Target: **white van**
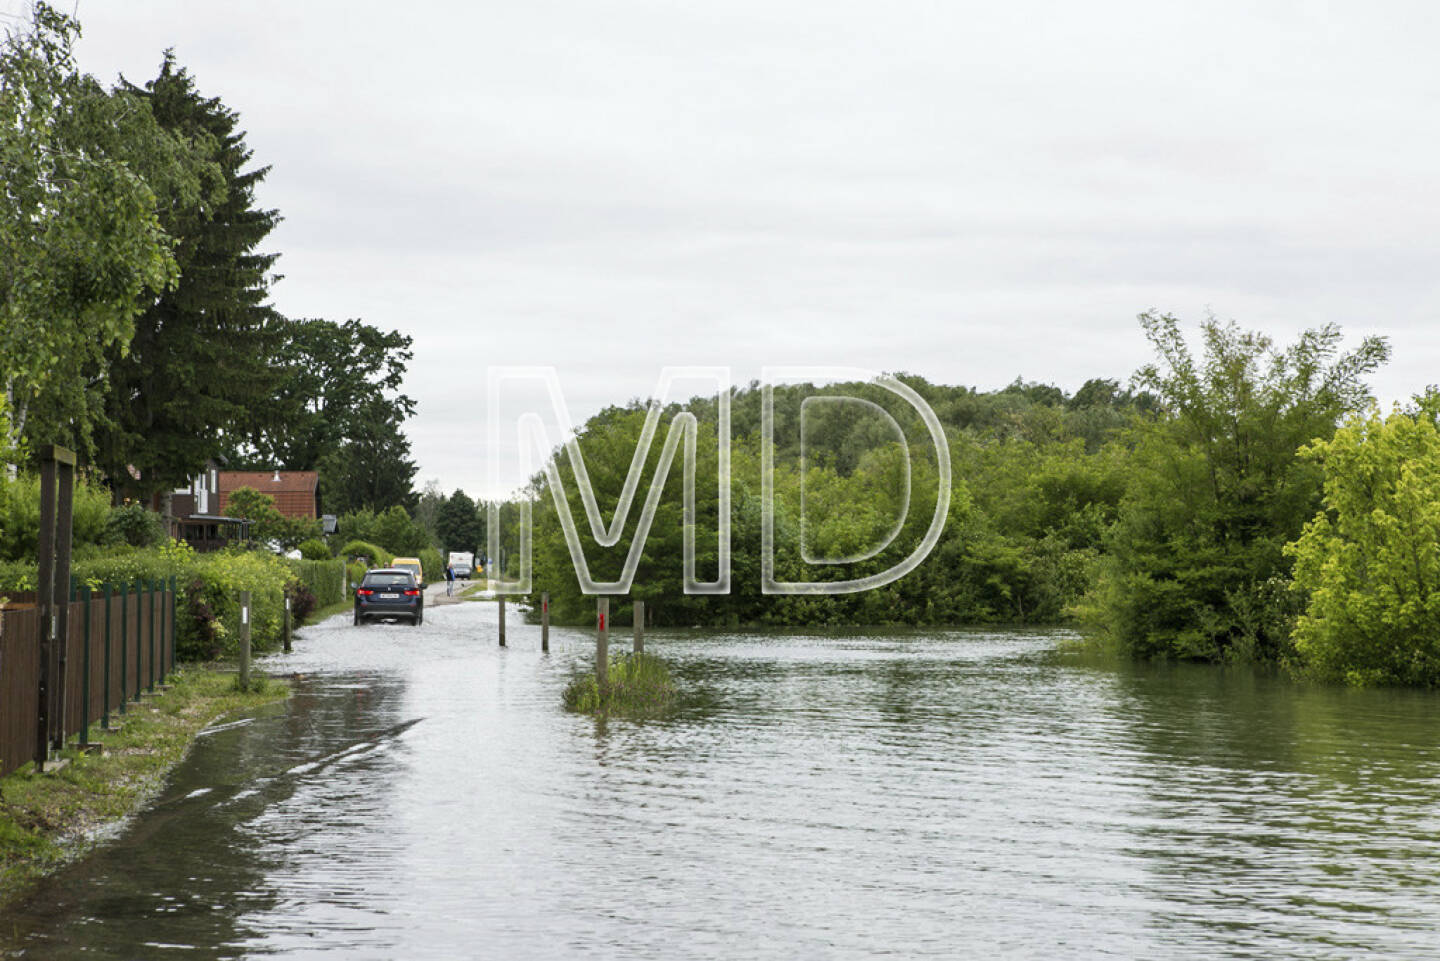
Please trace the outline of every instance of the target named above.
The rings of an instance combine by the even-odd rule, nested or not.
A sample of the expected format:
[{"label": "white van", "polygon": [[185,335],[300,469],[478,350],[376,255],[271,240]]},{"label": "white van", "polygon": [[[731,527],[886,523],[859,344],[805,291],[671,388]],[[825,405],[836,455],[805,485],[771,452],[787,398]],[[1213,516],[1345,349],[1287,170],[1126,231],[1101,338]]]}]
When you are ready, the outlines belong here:
[{"label": "white van", "polygon": [[467,579],[471,577],[474,571],[474,557],[473,552],[449,552],[448,557],[448,565],[453,569],[457,579]]}]

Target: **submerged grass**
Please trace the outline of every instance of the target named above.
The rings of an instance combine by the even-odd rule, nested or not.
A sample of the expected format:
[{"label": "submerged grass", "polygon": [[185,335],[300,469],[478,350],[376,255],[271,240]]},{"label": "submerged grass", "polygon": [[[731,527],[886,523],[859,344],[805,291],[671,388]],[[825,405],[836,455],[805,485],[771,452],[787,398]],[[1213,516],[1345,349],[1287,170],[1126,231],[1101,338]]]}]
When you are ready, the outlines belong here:
[{"label": "submerged grass", "polygon": [[198,732],[218,717],[286,698],[290,689],[285,682],[253,676],[249,691],[239,691],[235,674],[214,667],[188,666],[176,672],[170,691],[128,705],[119,732],[91,731],[91,741],[104,741],[104,754],[86,755],[73,748],[61,753],[70,763],[56,773],[36,774],[31,763],[0,780],[0,908],[24,892],[35,880],[80,855],[94,843],[100,830],[130,815],[158,791],[167,773],[184,757]]},{"label": "submerged grass", "polygon": [[637,718],[660,716],[669,710],[675,702],[677,690],[668,668],[660,658],[647,654],[623,654],[612,657],[608,669],[608,687],[602,696],[594,673],[578,675],[566,687],[562,697],[565,709],[579,713]]}]

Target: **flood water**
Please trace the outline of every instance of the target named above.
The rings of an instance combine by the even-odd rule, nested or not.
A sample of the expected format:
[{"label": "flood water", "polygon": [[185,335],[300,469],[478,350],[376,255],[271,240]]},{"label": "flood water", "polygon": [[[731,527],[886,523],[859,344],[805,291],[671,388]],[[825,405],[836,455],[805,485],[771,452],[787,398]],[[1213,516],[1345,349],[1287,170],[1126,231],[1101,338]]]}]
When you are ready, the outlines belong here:
[{"label": "flood water", "polygon": [[594,647],[586,634],[555,630],[550,655],[539,653],[537,629],[511,622],[508,650],[495,647],[495,605],[474,603],[429,610],[424,626],[351,626],[342,618],[306,630],[293,655],[268,659],[268,671],[302,674],[290,703],[205,735],[154,806],[112,841],[8,912],[0,929],[0,956],[36,958],[726,958],[1277,958],[1434,957],[1440,942],[1440,698],[1433,694],[1308,688],[1246,670],[1114,667],[1060,651],[1058,633],[935,632],[885,636],[651,633],[649,648],[670,658],[689,696],[676,716],[660,722],[603,724],[560,711],[560,689]]}]

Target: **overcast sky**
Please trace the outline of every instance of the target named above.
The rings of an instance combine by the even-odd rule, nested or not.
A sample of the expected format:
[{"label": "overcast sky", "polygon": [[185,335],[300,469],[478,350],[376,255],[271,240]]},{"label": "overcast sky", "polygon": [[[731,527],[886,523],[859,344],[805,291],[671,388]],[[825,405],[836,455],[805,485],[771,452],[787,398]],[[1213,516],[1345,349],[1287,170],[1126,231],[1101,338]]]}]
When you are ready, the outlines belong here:
[{"label": "overcast sky", "polygon": [[282,254],[273,303],[289,317],[358,318],[415,336],[407,389],[420,405],[408,428],[423,481],[485,491],[484,384],[488,364],[556,364],[575,419],[651,390],[661,364],[730,364],[742,383],[768,364],[845,364],[994,389],[1020,376],[1074,389],[1094,375],[1126,378],[1150,354],[1133,316],[1151,307],[1198,322],[1208,310],[1286,340],[1303,327],[1339,322],[1353,341],[1372,332],[1390,337],[1396,357],[1375,383],[1383,398],[1402,398],[1440,379],[1436,254],[1440,228],[1437,27],[1434,4],[846,2],[842,0],[416,2],[80,0],[80,65],[105,80],[152,78],[164,48],[172,47],[204,91],[239,111],[257,162],[274,166],[259,198],[285,215],[269,246]]}]

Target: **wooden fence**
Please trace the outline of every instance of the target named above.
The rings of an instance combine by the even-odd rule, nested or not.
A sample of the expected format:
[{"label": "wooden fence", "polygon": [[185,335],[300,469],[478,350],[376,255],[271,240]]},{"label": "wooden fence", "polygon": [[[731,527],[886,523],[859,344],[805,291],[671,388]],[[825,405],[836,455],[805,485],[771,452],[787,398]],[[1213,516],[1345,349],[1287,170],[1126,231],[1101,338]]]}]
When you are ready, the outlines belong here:
[{"label": "wooden fence", "polygon": [[48,728],[42,735],[40,714],[41,622],[34,594],[10,594],[10,603],[0,611],[0,777],[43,754],[41,745],[58,749],[72,733],[87,742],[90,724],[108,722],[146,691],[153,691],[175,667],[175,585],[173,579],[74,592],[63,620],[67,637],[51,646]]}]

